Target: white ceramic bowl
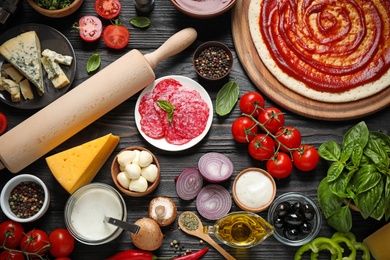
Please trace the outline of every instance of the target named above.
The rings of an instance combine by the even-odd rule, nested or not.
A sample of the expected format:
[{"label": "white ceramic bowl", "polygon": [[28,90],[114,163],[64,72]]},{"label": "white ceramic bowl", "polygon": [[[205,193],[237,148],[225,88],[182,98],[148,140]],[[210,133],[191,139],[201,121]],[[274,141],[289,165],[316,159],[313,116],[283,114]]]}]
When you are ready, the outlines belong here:
[{"label": "white ceramic bowl", "polygon": [[[1,192],[0,198],[1,208],[5,215],[10,219],[21,223],[32,222],[37,220],[43,216],[47,211],[50,204],[50,194],[48,189],[44,182],[39,178],[33,175],[27,174],[20,174],[22,175],[17,175],[8,181],[3,188]],[[30,181],[34,182],[38,184],[43,188],[44,194],[44,200],[41,209],[31,217],[24,218],[16,216],[12,211],[9,201],[10,196],[13,189],[23,182],[30,182]]]}]

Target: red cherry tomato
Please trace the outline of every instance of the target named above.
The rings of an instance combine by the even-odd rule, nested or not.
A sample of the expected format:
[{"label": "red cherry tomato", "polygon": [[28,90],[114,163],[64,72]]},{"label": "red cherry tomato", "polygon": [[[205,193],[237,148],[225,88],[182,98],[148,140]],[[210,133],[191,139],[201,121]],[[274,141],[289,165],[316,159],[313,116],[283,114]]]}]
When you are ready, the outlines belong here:
[{"label": "red cherry tomato", "polygon": [[59,228],[52,231],[49,236],[49,241],[51,245],[50,250],[50,254],[54,257],[65,257],[72,253],[72,252],[74,248],[75,241],[73,237],[69,232],[68,230],[63,228]]},{"label": "red cherry tomato", "polygon": [[0,112],[0,135],[4,133],[6,130],[8,125],[8,121],[6,117],[3,113]]},{"label": "red cherry tomato", "polygon": [[241,98],[239,102],[240,111],[246,114],[250,114],[254,117],[257,117],[264,107],[264,99],[260,93],[256,92],[246,92]]},{"label": "red cherry tomato", "polygon": [[11,249],[15,249],[19,246],[20,242],[24,235],[24,233],[23,235],[24,230],[23,226],[19,223],[11,220],[6,220],[0,224],[0,245],[4,245],[6,247]]},{"label": "red cherry tomato", "polygon": [[251,141],[255,136],[257,134],[258,128],[254,121],[251,119],[247,117],[243,116],[238,118],[233,122],[232,127],[232,134],[234,138],[237,142],[243,143],[247,143]]},{"label": "red cherry tomato", "polygon": [[23,254],[19,252],[14,252],[6,250],[4,250],[0,255],[0,260],[25,260],[25,258]]},{"label": "red cherry tomato", "polygon": [[31,253],[35,253],[40,255],[44,255],[49,249],[50,245],[49,241],[49,237],[45,231],[37,229],[35,229],[26,233],[22,239],[20,243],[20,249],[25,251],[26,252]]},{"label": "red cherry tomato", "polygon": [[298,129],[292,126],[284,126],[277,131],[275,135],[277,139],[280,143],[280,150],[287,152],[291,149],[295,149],[299,147],[301,144],[301,135]]},{"label": "red cherry tomato", "polygon": [[278,152],[276,156],[267,161],[266,166],[267,170],[270,174],[272,176],[279,179],[288,177],[291,173],[293,168],[293,164],[289,155],[283,152]]},{"label": "red cherry tomato", "polygon": [[119,24],[119,20],[116,20],[114,24],[109,25],[104,29],[103,34],[103,39],[106,45],[111,48],[116,49],[121,49],[125,47],[128,43],[130,38],[130,34],[128,29],[124,26]]},{"label": "red cherry tomato", "polygon": [[258,120],[269,132],[274,133],[281,127],[284,125],[284,115],[278,108],[272,107],[268,107],[263,110],[259,113]]},{"label": "red cherry tomato", "polygon": [[121,11],[122,5],[121,7],[121,3],[117,0],[96,0],[94,6],[95,10],[100,17],[107,19],[112,19],[117,17]]},{"label": "red cherry tomato", "polygon": [[257,160],[266,160],[270,159],[273,155],[274,154],[275,144],[273,140],[270,136],[263,134],[259,134],[255,136],[255,137],[249,144],[248,149],[249,153],[252,157],[253,158]]},{"label": "red cherry tomato", "polygon": [[80,36],[84,41],[89,42],[93,42],[99,39],[102,34],[102,23],[100,19],[97,17],[88,15],[80,18],[78,23],[78,27]]},{"label": "red cherry tomato", "polygon": [[298,149],[293,152],[293,162],[294,164],[299,170],[304,171],[310,171],[314,169],[317,165],[319,161],[320,158],[317,149],[312,146],[308,145],[301,145]]}]

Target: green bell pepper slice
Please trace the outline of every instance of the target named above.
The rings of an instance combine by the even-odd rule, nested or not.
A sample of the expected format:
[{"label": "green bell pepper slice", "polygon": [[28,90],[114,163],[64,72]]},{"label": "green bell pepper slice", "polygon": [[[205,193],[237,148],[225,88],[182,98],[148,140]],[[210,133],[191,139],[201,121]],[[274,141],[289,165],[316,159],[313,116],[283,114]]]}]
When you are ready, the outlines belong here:
[{"label": "green bell pepper slice", "polygon": [[340,246],[335,242],[332,239],[324,237],[317,237],[309,243],[306,244],[300,247],[296,253],[294,257],[294,260],[301,260],[304,253],[308,251],[312,251],[311,258],[312,260],[316,260],[318,257],[318,253],[322,250],[329,250],[332,256],[332,260],[342,260],[342,251]]}]

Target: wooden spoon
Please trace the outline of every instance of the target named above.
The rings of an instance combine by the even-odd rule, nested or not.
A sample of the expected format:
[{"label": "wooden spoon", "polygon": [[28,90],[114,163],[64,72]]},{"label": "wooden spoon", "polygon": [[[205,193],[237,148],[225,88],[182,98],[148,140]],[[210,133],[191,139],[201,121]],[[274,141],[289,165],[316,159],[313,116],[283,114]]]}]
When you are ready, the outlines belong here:
[{"label": "wooden spoon", "polygon": [[[236,259],[226,251],[207,234],[203,233],[203,226],[201,221],[197,215],[191,212],[187,211],[185,211],[179,216],[178,221],[179,227],[186,233],[197,237],[200,238],[205,241],[210,245],[214,247],[217,251],[227,259],[234,260]],[[198,228],[195,230],[190,230],[188,229],[182,224],[181,219],[183,215],[187,215],[189,214],[195,218],[198,222]]]}]

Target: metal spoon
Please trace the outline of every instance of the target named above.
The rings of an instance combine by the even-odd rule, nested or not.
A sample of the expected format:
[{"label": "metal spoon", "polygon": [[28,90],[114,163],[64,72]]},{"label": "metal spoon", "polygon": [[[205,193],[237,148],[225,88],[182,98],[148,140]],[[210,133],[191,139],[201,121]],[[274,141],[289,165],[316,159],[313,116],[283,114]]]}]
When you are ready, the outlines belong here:
[{"label": "metal spoon", "polygon": [[121,220],[106,216],[104,220],[106,222],[110,224],[114,225],[123,229],[131,232],[135,234],[136,234],[139,232],[140,226],[127,222]]},{"label": "metal spoon", "polygon": [[[203,233],[203,226],[198,216],[192,212],[186,211],[181,214],[178,219],[178,223],[181,229],[182,230],[186,233],[197,237],[200,238],[205,241],[210,245],[214,247],[217,251],[227,259],[230,260],[235,260],[235,258],[231,255],[217,243],[207,234]],[[193,216],[198,221],[198,225],[197,229],[193,230],[190,230],[186,228],[183,224],[181,220],[181,219],[184,215],[189,214]]]}]

